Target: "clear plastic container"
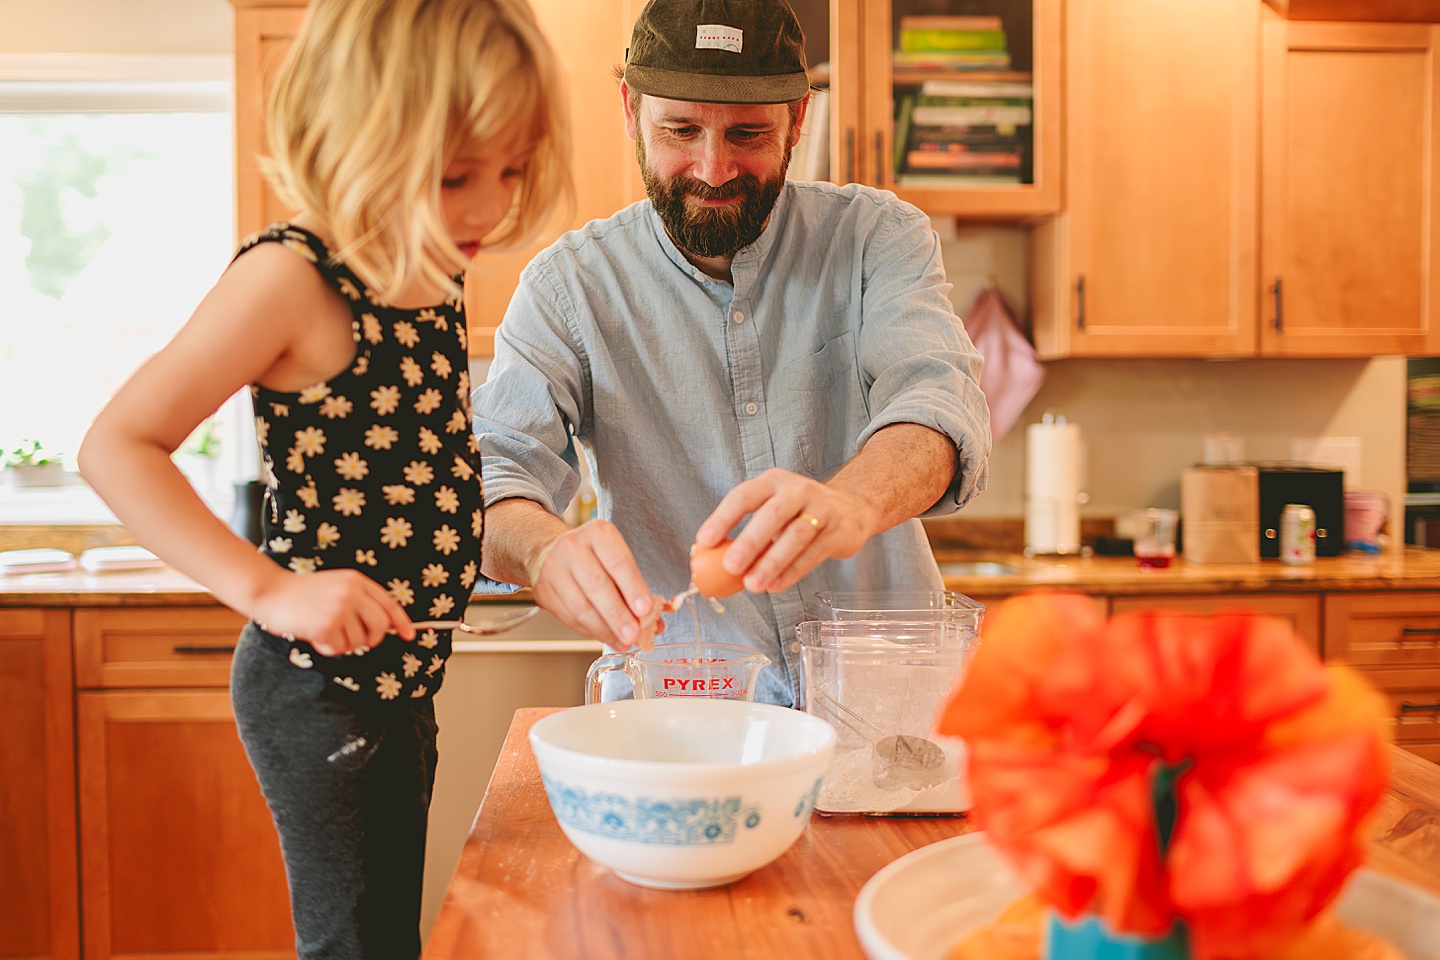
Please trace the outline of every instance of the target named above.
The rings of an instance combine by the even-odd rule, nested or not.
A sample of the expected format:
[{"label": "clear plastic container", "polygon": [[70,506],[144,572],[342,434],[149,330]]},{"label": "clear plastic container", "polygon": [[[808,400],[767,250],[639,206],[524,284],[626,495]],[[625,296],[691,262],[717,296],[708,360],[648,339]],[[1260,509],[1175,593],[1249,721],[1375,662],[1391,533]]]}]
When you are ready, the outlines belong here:
[{"label": "clear plastic container", "polygon": [[[977,643],[977,604],[966,609],[974,616],[912,620],[887,619],[806,621],[797,626],[805,685],[803,709],[830,722],[838,732],[837,751],[816,803],[816,810],[827,813],[904,814],[961,813],[970,808],[963,741],[933,733],[938,710],[961,679]],[[935,743],[944,754],[936,767],[900,777],[882,755],[882,739],[912,736]]]},{"label": "clear plastic container", "polygon": [[950,590],[899,589],[895,590],[858,590],[826,591],[814,594],[817,607],[816,620],[899,620],[920,621],[939,619],[956,621],[978,633],[985,609],[982,604],[960,593]]}]

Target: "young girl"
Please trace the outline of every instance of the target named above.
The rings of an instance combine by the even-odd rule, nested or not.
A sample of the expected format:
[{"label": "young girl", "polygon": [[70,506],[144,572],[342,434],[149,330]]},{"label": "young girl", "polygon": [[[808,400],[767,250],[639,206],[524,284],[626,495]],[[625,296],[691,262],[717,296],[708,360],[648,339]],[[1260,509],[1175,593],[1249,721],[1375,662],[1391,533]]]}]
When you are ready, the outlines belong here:
[{"label": "young girl", "polygon": [[[524,0],[315,0],[271,95],[267,176],[301,213],[245,241],[231,265],[174,340],[140,369],[99,414],[78,454],[82,473],[139,541],[251,619],[237,646],[230,685],[240,733],[281,835],[300,957],[416,957],[427,814],[437,754],[433,703],[451,644],[449,631],[416,631],[411,621],[461,617],[479,569],[482,501],[478,445],[472,434],[461,274],[479,248],[529,236],[569,190],[566,121],[554,58]],[[169,458],[196,425],[245,384],[251,389],[267,487],[263,545],[258,553],[209,512]]]}]

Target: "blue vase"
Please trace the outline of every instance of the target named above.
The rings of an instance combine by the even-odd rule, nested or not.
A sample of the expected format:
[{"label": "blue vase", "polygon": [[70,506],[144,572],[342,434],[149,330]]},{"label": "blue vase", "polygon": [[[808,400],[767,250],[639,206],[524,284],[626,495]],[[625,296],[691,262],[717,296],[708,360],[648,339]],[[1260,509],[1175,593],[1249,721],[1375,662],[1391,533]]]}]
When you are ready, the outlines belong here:
[{"label": "blue vase", "polygon": [[[1042,952],[1042,960],[1190,960],[1191,954],[1188,932],[1178,920],[1167,934],[1154,939],[1112,931],[1097,916],[1084,916],[1073,922],[1067,921],[1052,911],[1048,914]],[[1159,851],[1162,858],[1168,850],[1178,814],[1177,781],[1191,766],[1189,759],[1173,764],[1157,762],[1152,772],[1151,793]]]},{"label": "blue vase", "polygon": [[1047,919],[1042,956],[1047,960],[1190,960],[1189,938],[1183,926],[1176,924],[1168,934],[1158,939],[1149,939],[1130,934],[1118,934],[1112,931],[1097,917],[1087,916],[1070,923],[1052,912]]}]

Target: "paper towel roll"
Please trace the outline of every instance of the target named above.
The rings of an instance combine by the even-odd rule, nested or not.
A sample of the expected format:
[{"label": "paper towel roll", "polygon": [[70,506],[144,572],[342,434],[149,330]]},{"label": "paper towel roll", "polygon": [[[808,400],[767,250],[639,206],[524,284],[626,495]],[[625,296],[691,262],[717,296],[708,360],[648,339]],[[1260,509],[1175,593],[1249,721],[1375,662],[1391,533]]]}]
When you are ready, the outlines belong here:
[{"label": "paper towel roll", "polygon": [[1027,428],[1027,447],[1025,505],[1025,539],[1027,551],[1045,554],[1078,553],[1080,548],[1079,523],[1079,504],[1081,493],[1082,450],[1079,426],[1047,415],[1044,422],[1032,424]]}]

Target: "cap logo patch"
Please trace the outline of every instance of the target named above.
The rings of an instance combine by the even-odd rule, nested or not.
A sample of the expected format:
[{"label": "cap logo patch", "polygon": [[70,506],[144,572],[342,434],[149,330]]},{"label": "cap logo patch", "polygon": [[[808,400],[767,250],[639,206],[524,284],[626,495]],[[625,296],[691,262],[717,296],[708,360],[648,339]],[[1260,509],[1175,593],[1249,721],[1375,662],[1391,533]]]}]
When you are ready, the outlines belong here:
[{"label": "cap logo patch", "polygon": [[728,51],[734,53],[741,53],[743,45],[743,30],[731,26],[710,24],[711,25],[697,25],[696,49],[716,49]]}]

